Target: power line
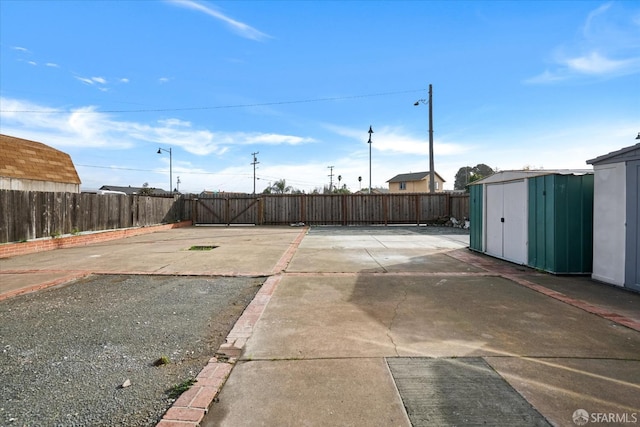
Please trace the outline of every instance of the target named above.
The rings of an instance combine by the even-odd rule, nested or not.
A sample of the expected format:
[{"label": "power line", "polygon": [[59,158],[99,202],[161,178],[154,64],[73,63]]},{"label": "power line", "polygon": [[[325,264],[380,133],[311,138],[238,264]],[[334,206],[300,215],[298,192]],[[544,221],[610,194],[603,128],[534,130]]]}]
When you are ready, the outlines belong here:
[{"label": "power line", "polygon": [[[104,166],[90,165],[76,164],[76,166],[83,167],[104,169],[121,170],[135,171],[144,172],[165,173],[164,171],[156,170],[158,169],[152,170],[144,169],[130,168],[111,166]],[[184,171],[180,171],[181,174],[186,175],[217,175],[240,176],[248,176],[248,174],[234,174],[211,172],[200,172]]]},{"label": "power line", "polygon": [[282,105],[319,102],[323,102],[343,100],[384,96],[408,93],[422,92],[426,89],[415,89],[413,90],[408,90],[357,95],[334,97],[315,98],[302,100],[284,101],[261,103],[213,106],[195,107],[173,108],[142,109],[124,110],[97,110],[85,111],[53,110],[0,110],[0,113],[29,113],[52,114],[63,113],[86,114],[117,113],[136,113],[159,112],[184,111],[209,110],[239,108],[243,108]]}]

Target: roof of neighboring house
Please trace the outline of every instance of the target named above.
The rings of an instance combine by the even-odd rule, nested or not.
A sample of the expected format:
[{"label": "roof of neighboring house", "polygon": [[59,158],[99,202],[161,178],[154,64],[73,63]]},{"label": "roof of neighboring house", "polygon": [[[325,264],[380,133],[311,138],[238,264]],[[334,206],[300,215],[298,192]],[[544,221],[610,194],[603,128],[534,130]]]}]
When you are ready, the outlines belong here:
[{"label": "roof of neighboring house", "polygon": [[[117,191],[123,192],[128,195],[138,194],[145,188],[143,187],[120,186],[104,185],[98,190]],[[159,188],[148,188],[150,194],[157,195],[162,195],[169,193],[163,189]]]},{"label": "roof of neighboring house", "polygon": [[473,185],[512,181],[519,180],[526,178],[530,178],[547,175],[583,175],[594,174],[593,170],[589,169],[571,170],[573,169],[562,169],[546,170],[542,169],[540,170],[517,170],[501,171],[493,174],[485,178],[469,183],[469,185]]},{"label": "roof of neighboring house", "polygon": [[80,184],[81,182],[70,156],[63,152],[41,143],[28,140],[0,134],[0,176],[13,178],[73,184]]},{"label": "roof of neighboring house", "polygon": [[[425,172],[421,172],[402,174],[397,175],[386,182],[392,183],[393,182],[401,182],[420,181],[426,179],[430,174],[430,170]],[[442,182],[446,182],[437,172],[433,172]]]},{"label": "roof of neighboring house", "polygon": [[633,160],[640,158],[640,143],[634,145],[620,149],[587,161],[586,163],[591,165],[606,163],[612,163],[620,161],[624,161]]}]

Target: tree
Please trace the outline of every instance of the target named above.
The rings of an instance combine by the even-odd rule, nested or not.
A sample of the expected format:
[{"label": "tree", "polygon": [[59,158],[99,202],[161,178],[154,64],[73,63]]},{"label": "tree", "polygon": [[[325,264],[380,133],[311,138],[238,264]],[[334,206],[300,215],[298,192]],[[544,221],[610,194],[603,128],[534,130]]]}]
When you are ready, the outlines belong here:
[{"label": "tree", "polygon": [[277,181],[276,181],[271,185],[264,190],[262,194],[285,194],[293,192],[293,187],[286,185],[286,179],[282,179]]},{"label": "tree", "polygon": [[455,180],[454,187],[455,190],[464,190],[468,184],[474,181],[484,178],[493,174],[494,170],[490,167],[485,164],[479,164],[474,167],[466,166],[459,169],[455,176]]},{"label": "tree", "polygon": [[143,195],[148,196],[152,194],[154,189],[149,187],[149,186],[148,182],[145,182],[142,186],[142,187],[139,191],[139,195]]}]

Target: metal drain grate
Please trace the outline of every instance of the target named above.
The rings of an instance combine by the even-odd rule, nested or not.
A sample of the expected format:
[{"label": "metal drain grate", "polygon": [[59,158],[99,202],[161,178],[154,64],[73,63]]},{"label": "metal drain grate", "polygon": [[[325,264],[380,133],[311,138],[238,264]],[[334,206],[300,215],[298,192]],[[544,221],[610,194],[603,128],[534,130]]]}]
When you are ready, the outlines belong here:
[{"label": "metal drain grate", "polygon": [[197,246],[192,246],[188,249],[191,251],[209,251],[218,247],[219,246],[211,245],[195,245]]}]

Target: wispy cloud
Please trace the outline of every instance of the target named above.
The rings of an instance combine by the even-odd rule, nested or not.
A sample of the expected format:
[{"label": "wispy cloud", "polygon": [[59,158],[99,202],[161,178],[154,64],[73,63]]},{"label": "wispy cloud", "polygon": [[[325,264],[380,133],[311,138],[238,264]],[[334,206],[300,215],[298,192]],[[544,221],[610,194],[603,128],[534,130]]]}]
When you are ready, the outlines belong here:
[{"label": "wispy cloud", "polygon": [[590,12],[586,18],[580,32],[580,38],[563,46],[559,46],[552,55],[552,67],[539,74],[524,81],[530,84],[546,84],[573,79],[598,78],[611,78],[640,73],[640,55],[638,51],[640,44],[640,26],[639,11],[632,13],[610,2],[602,5]]},{"label": "wispy cloud", "polygon": [[234,146],[262,144],[277,145],[295,145],[312,142],[314,139],[293,135],[286,135],[270,133],[220,132],[194,127],[191,122],[173,118],[161,120],[151,124],[116,120],[111,115],[97,111],[97,107],[89,106],[75,109],[70,112],[58,112],[52,108],[16,99],[0,98],[2,126],[2,132],[42,141],[55,140],[57,146],[127,148],[150,142],[165,145],[179,146],[187,152],[201,156],[213,154],[221,155]]},{"label": "wispy cloud", "polygon": [[[423,137],[418,138],[408,133],[400,127],[384,126],[374,130],[372,137],[372,149],[390,153],[407,154],[428,155],[428,141]],[[449,142],[436,138],[434,141],[434,149],[440,155],[448,156],[463,153],[469,150],[469,147],[459,143]],[[360,129],[356,130],[332,125],[325,125],[328,129],[342,136],[349,137],[358,141],[364,142],[368,136]]]},{"label": "wispy cloud", "polygon": [[169,82],[170,80],[170,79],[166,77],[162,77],[158,79],[158,82],[161,84],[165,84]]},{"label": "wispy cloud", "polygon": [[55,68],[59,68],[59,65],[55,63],[54,63],[49,62],[45,64],[45,66]]},{"label": "wispy cloud", "polygon": [[231,18],[222,13],[217,10],[195,1],[191,0],[168,0],[169,3],[182,7],[201,12],[225,23],[236,33],[242,37],[253,40],[260,41],[270,37],[270,36],[254,28],[249,25]]},{"label": "wispy cloud", "polygon": [[30,53],[30,51],[26,48],[18,46],[13,46],[12,49],[18,51],[26,53]]},{"label": "wispy cloud", "polygon": [[243,145],[263,144],[268,145],[298,145],[313,142],[315,141],[311,138],[306,138],[297,136],[277,134],[269,133],[270,134],[254,133],[240,133],[236,135]]},{"label": "wispy cloud", "polygon": [[99,90],[103,92],[109,91],[109,88],[106,86],[108,82],[105,78],[101,77],[93,77],[89,78],[77,76],[73,77],[78,80],[87,85],[94,86]]}]

